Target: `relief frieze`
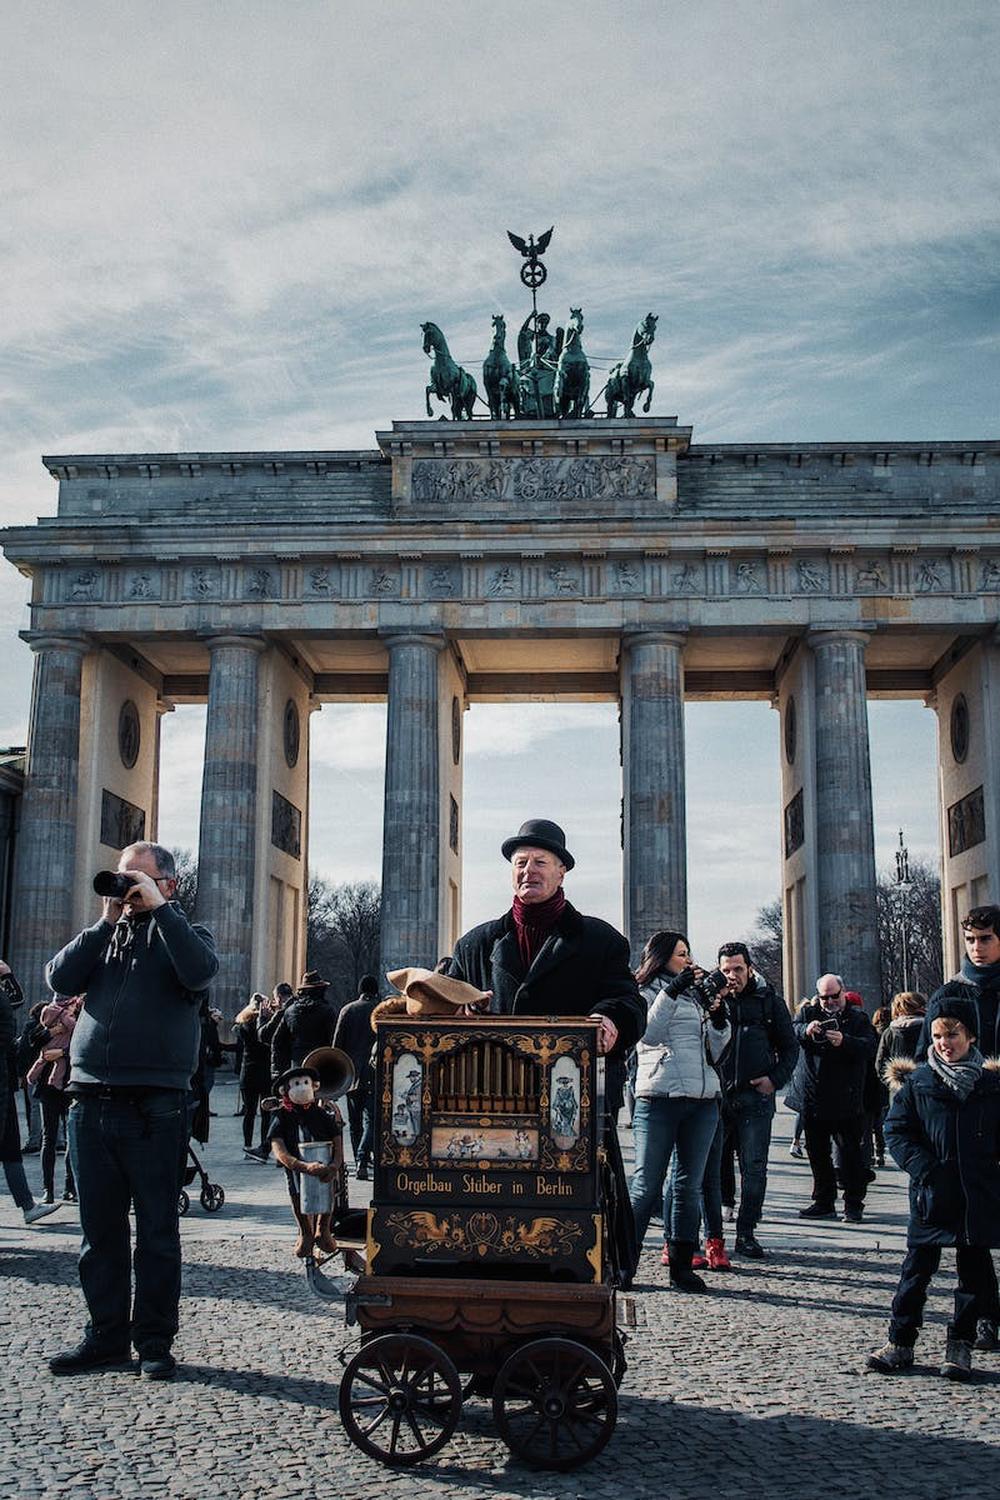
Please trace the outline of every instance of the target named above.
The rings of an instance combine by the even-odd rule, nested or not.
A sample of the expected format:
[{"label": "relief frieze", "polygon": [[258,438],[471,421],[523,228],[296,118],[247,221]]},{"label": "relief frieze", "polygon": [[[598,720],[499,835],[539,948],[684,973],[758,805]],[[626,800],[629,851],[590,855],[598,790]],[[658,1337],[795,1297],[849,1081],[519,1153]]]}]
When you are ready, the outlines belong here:
[{"label": "relief frieze", "polygon": [[512,501],[541,502],[613,500],[651,498],[655,495],[655,464],[651,457],[573,457],[551,458],[538,456],[529,458],[497,459],[413,460],[411,490],[413,501],[443,504]]}]

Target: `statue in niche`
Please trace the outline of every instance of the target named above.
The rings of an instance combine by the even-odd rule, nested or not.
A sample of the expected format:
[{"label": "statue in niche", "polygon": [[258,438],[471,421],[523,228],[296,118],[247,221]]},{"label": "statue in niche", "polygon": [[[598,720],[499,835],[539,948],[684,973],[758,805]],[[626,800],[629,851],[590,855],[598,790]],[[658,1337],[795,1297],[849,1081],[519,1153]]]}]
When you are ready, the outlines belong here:
[{"label": "statue in niche", "polygon": [[564,564],[556,564],[548,568],[548,575],[557,594],[576,593],[579,587],[579,580],[571,575]]},{"label": "statue in niche", "polygon": [[922,593],[942,588],[942,582],[939,571],[939,563],[935,561],[925,560],[920,563],[917,574],[917,589]]},{"label": "statue in niche", "polygon": [[328,566],[314,567],[309,573],[309,587],[313,593],[326,595],[331,592],[331,585]]},{"label": "statue in niche", "polygon": [[395,590],[396,584],[394,576],[385,570],[373,570],[371,580],[371,591],[378,595],[385,595],[391,593]]},{"label": "statue in niche", "polygon": [[617,586],[624,590],[632,590],[638,587],[639,580],[635,567],[628,560],[616,564],[615,571]]},{"label": "statue in niche", "polygon": [[129,599],[145,599],[152,597],[152,581],[149,573],[140,573],[133,577],[129,591]]},{"label": "statue in niche", "polygon": [[454,592],[454,581],[450,570],[443,566],[434,568],[431,574],[430,585],[432,592],[450,595]]},{"label": "statue in niche", "polygon": [[271,593],[271,574],[267,568],[259,568],[254,570],[250,577],[247,588],[247,595],[252,598],[265,598]]},{"label": "statue in niche", "polygon": [[674,585],[680,592],[693,593],[697,591],[698,583],[696,571],[690,564],[685,563],[680,570],[675,573],[673,579]]},{"label": "statue in niche", "polygon": [[1000,590],[1000,560],[988,559],[983,562],[980,583],[980,590]]}]

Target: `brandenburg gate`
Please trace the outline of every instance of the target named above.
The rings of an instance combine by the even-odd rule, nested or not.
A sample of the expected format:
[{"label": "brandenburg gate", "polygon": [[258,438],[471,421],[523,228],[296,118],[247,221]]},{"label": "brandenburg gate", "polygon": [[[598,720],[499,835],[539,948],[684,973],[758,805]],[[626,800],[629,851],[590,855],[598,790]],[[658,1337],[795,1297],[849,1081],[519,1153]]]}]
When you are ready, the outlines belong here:
[{"label": "brandenburg gate", "polygon": [[529,699],[619,702],[621,709],[625,922],[635,948],[658,926],[686,926],[684,701],[768,699],[781,715],[785,993],[806,994],[821,968],[845,969],[870,1001],[880,993],[867,697],[920,698],[937,713],[946,965],[959,959],[958,919],[966,906],[1000,894],[1000,442],[699,444],[675,418],[582,416],[556,420],[398,421],[368,451],[68,455],[44,460],[59,488],[58,515],[1,534],[6,555],[32,582],[30,645],[36,657],[26,785],[16,861],[13,963],[34,1000],[45,959],[93,914],[89,877],[136,837],[157,837],[159,720],[176,703],[208,702],[197,908],[216,934],[223,964],[216,997],[230,1015],[249,992],[304,968],[310,711],[325,701],[387,700],[383,886],[383,967],[436,961],[461,929],[463,715],[469,703]]}]

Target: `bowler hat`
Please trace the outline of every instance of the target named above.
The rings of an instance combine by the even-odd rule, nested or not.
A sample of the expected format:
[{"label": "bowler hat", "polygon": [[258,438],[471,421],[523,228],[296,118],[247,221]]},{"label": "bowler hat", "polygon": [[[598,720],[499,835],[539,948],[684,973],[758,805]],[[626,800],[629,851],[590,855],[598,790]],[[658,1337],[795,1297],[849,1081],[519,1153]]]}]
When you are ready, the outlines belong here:
[{"label": "bowler hat", "polygon": [[304,1065],[300,1065],[286,1070],[275,1080],[275,1087],[280,1092],[287,1087],[293,1077],[307,1076],[319,1086],[321,1082],[320,1074],[315,1067]]},{"label": "bowler hat", "polygon": [[541,848],[554,854],[568,871],[573,869],[575,860],[565,847],[565,835],[561,827],[554,822],[546,819],[530,819],[524,822],[516,835],[504,841],[501,847],[501,852],[506,859],[511,860],[514,850],[524,846]]}]

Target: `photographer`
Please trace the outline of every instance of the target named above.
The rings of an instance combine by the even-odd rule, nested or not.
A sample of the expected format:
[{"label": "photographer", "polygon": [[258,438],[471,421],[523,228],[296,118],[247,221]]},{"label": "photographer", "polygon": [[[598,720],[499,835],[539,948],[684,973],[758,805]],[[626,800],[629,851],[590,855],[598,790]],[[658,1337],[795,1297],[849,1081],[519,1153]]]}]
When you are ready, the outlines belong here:
[{"label": "photographer", "polygon": [[667,1224],[670,1284],[683,1291],[704,1292],[706,1283],[692,1271],[692,1258],[697,1244],[702,1180],[719,1119],[720,1082],[715,1066],[730,1040],[730,1026],[720,988],[694,966],[685,935],[663,930],[648,939],[635,977],[648,1010],[646,1030],[637,1045],[636,1106],[633,1121],[636,1169],[628,1187],[640,1246],[654,1208],[662,1199],[664,1180],[676,1148],[671,1226]]},{"label": "photographer", "polygon": [[[98,879],[106,891],[101,919],[74,938],[46,967],[50,988],[65,994],[86,993],[71,1040],[69,1144],[79,1197],[82,1237],[79,1272],[90,1321],[81,1344],[50,1359],[53,1374],[70,1374],[128,1361],[130,1340],[139,1352],[141,1374],[158,1380],[172,1375],[176,1367],[170,1348],[177,1329],[181,1273],[178,1196],[188,1137],[187,1091],[198,1060],[200,1009],[218,965],[213,939],[205,928],[191,925],[175,898],[176,882],[173,858],[164,847],[143,841],[122,851],[116,880],[105,871]],[[130,1206],[135,1210],[134,1302],[130,1318]]]},{"label": "photographer", "polygon": [[816,996],[801,1006],[793,1026],[801,1049],[793,1087],[802,1109],[807,1152],[813,1176],[812,1202],[799,1212],[802,1218],[836,1218],[837,1179],[832,1157],[833,1142],[840,1146],[844,1191],[844,1219],[855,1224],[862,1222],[869,1173],[864,1161],[865,1085],[877,1045],[877,1038],[868,1016],[857,1007],[847,1005],[840,976],[827,973],[818,979]]},{"label": "photographer", "polygon": [[734,1150],[739,1160],[741,1187],[734,1252],[745,1258],[761,1260],[766,1254],[755,1235],[766,1193],[768,1153],[776,1105],[775,1094],[791,1077],[797,1057],[796,1041],[787,1007],[764,977],[754,970],[747,946],[741,942],[723,943],[718,952],[719,969],[726,975],[729,987],[726,999],[733,1030],[733,1042],[721,1065],[723,1092],[724,1157],[729,1159]]}]

